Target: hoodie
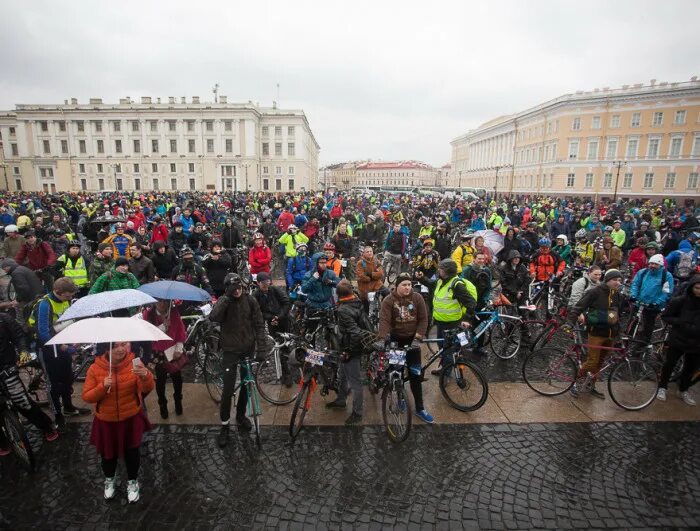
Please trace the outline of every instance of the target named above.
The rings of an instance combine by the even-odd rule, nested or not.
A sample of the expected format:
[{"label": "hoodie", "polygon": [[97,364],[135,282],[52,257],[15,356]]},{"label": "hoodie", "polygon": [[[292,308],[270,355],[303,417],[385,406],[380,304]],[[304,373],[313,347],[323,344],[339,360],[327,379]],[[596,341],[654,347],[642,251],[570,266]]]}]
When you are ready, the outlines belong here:
[{"label": "hoodie", "polygon": [[43,284],[36,274],[30,269],[24,266],[18,265],[16,261],[10,258],[6,258],[1,264],[3,268],[8,268],[8,274],[11,278],[15,290],[17,303],[27,303],[44,294]]},{"label": "hoodie", "polygon": [[407,297],[400,297],[394,288],[389,296],[384,299],[381,306],[379,318],[379,329],[378,334],[380,338],[385,338],[391,335],[401,341],[411,341],[417,333],[424,337],[427,331],[428,315],[426,303],[422,296],[413,289]]},{"label": "hoodie", "polygon": [[306,274],[302,286],[302,290],[307,296],[307,306],[314,309],[330,308],[332,304],[333,288],[340,281],[333,271],[327,268],[318,279],[313,276],[317,271],[317,262],[320,257],[325,257],[324,253],[315,253],[311,258],[311,268]]},{"label": "hoodie", "polygon": [[671,325],[671,331],[669,337],[669,344],[674,347],[682,349],[687,352],[691,352],[700,353],[700,298],[693,295],[692,290],[693,285],[700,283],[700,275],[694,275],[691,279],[682,295],[672,299],[663,313],[662,318],[667,324]]}]

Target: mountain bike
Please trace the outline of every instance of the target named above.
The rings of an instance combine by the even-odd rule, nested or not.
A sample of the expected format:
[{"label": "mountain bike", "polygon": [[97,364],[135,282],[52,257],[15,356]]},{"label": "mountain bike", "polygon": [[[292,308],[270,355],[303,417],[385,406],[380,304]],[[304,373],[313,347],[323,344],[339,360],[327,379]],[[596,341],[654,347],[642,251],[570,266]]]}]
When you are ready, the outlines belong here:
[{"label": "mountain bike", "polygon": [[338,337],[339,333],[334,308],[328,308],[316,309],[306,306],[306,313],[302,323],[302,335],[308,343],[312,344],[316,350],[338,350]]},{"label": "mountain bike", "polygon": [[382,266],[385,276],[385,280],[389,285],[393,285],[395,282],[397,277],[401,272],[402,263],[403,259],[402,255],[398,255],[392,254],[385,250],[382,260]]},{"label": "mountain bike", "polygon": [[409,435],[412,423],[412,410],[405,388],[406,378],[404,374],[406,362],[406,351],[397,349],[394,343],[387,349],[382,342],[375,346],[368,362],[367,373],[369,381],[369,389],[372,394],[377,394],[381,389],[382,418],[388,436],[391,441],[396,443],[403,442]]},{"label": "mountain bike", "polygon": [[13,452],[22,463],[27,470],[33,471],[35,467],[35,459],[33,450],[15,407],[12,402],[5,386],[2,382],[5,371],[0,372],[0,429],[3,433]]},{"label": "mountain bike", "polygon": [[91,344],[87,345],[83,345],[78,347],[73,357],[73,364],[72,369],[73,381],[85,381],[87,370],[89,367],[95,360],[95,344]]}]

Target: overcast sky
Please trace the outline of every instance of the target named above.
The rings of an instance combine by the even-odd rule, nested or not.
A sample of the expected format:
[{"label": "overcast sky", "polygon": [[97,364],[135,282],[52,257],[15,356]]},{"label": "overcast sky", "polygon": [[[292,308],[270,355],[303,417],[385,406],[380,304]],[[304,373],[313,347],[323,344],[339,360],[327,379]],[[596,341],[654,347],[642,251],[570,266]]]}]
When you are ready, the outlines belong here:
[{"label": "overcast sky", "polygon": [[13,109],[16,103],[60,103],[67,98],[101,97],[108,103],[125,96],[185,96],[213,100],[211,89],[217,81],[229,101],[251,101],[270,106],[280,84],[279,106],[304,110],[321,149],[321,163],[363,159],[418,159],[438,166],[450,160],[449,140],[497,116],[515,112],[566,93],[656,80],[683,81],[700,74],[700,0],[631,1],[405,1],[252,1],[244,2],[170,1],[4,1],[0,21],[0,109]]}]

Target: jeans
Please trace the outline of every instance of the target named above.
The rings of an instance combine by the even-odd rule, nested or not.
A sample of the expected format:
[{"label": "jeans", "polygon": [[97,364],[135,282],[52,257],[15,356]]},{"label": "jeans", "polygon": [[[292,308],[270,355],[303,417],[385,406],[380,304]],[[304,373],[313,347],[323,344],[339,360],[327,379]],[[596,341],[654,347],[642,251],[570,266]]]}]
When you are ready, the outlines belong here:
[{"label": "jeans", "polygon": [[173,384],[173,397],[176,403],[182,400],[182,391],[183,383],[181,370],[171,374],[166,371],[162,363],[156,365],[155,370],[156,380],[155,384],[159,405],[167,405],[166,390],[166,386],[168,375],[171,379]]},{"label": "jeans", "polygon": [[[223,352],[222,368],[224,372],[223,379],[223,388],[220,409],[220,419],[222,423],[228,424],[230,417],[231,404],[236,384],[237,370],[242,353]],[[242,384],[236,406],[236,419],[241,421],[246,415],[247,403],[248,397],[247,388]],[[240,366],[241,378],[245,378],[246,372],[244,368]]]},{"label": "jeans", "polygon": [[357,415],[362,415],[363,409],[363,389],[361,375],[361,355],[356,355],[351,357],[347,362],[341,362],[339,387],[337,395],[337,400],[342,402],[346,401],[349,389],[352,391],[352,411]]},{"label": "jeans", "polygon": [[412,394],[414,398],[415,408],[417,412],[424,409],[422,388],[421,359],[421,352],[420,348],[409,348],[414,338],[406,339],[396,338],[392,337],[392,341],[396,341],[400,349],[406,349],[406,367],[408,372],[409,382]]},{"label": "jeans", "polygon": [[655,325],[656,319],[660,312],[660,310],[654,309],[644,308],[641,315],[641,323],[642,330],[637,339],[643,340],[647,344],[651,342],[652,337]]},{"label": "jeans", "polygon": [[53,407],[54,413],[58,415],[62,414],[61,402],[64,409],[74,410],[72,399],[72,386],[73,382],[72,373],[72,355],[70,351],[62,352],[59,346],[44,346],[42,349],[42,361],[49,380],[50,395]]}]

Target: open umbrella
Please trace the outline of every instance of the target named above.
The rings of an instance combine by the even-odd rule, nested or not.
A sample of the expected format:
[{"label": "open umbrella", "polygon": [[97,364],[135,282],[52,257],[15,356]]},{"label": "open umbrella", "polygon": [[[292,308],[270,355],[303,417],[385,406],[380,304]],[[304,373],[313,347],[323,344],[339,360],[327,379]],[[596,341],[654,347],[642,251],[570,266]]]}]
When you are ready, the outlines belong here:
[{"label": "open umbrella", "polygon": [[178,281],[164,280],[146,284],[140,287],[139,290],[157,299],[170,300],[177,300],[203,302],[211,299],[211,297],[205,290],[191,285],[187,283]]},{"label": "open umbrella", "polygon": [[503,242],[504,238],[500,233],[492,230],[481,230],[474,232],[475,236],[482,236],[484,239],[484,245],[489,248],[494,256],[495,256],[502,250],[504,246]]},{"label": "open umbrella", "polygon": [[125,222],[128,220],[124,217],[108,216],[103,216],[94,218],[89,222],[94,223],[108,224],[120,222]]},{"label": "open umbrella", "polygon": [[156,301],[153,297],[141,291],[133,289],[122,289],[85,296],[79,299],[73,304],[59,317],[58,322],[86,317],[92,317],[117,310],[121,309],[137,307],[155,303]]}]

